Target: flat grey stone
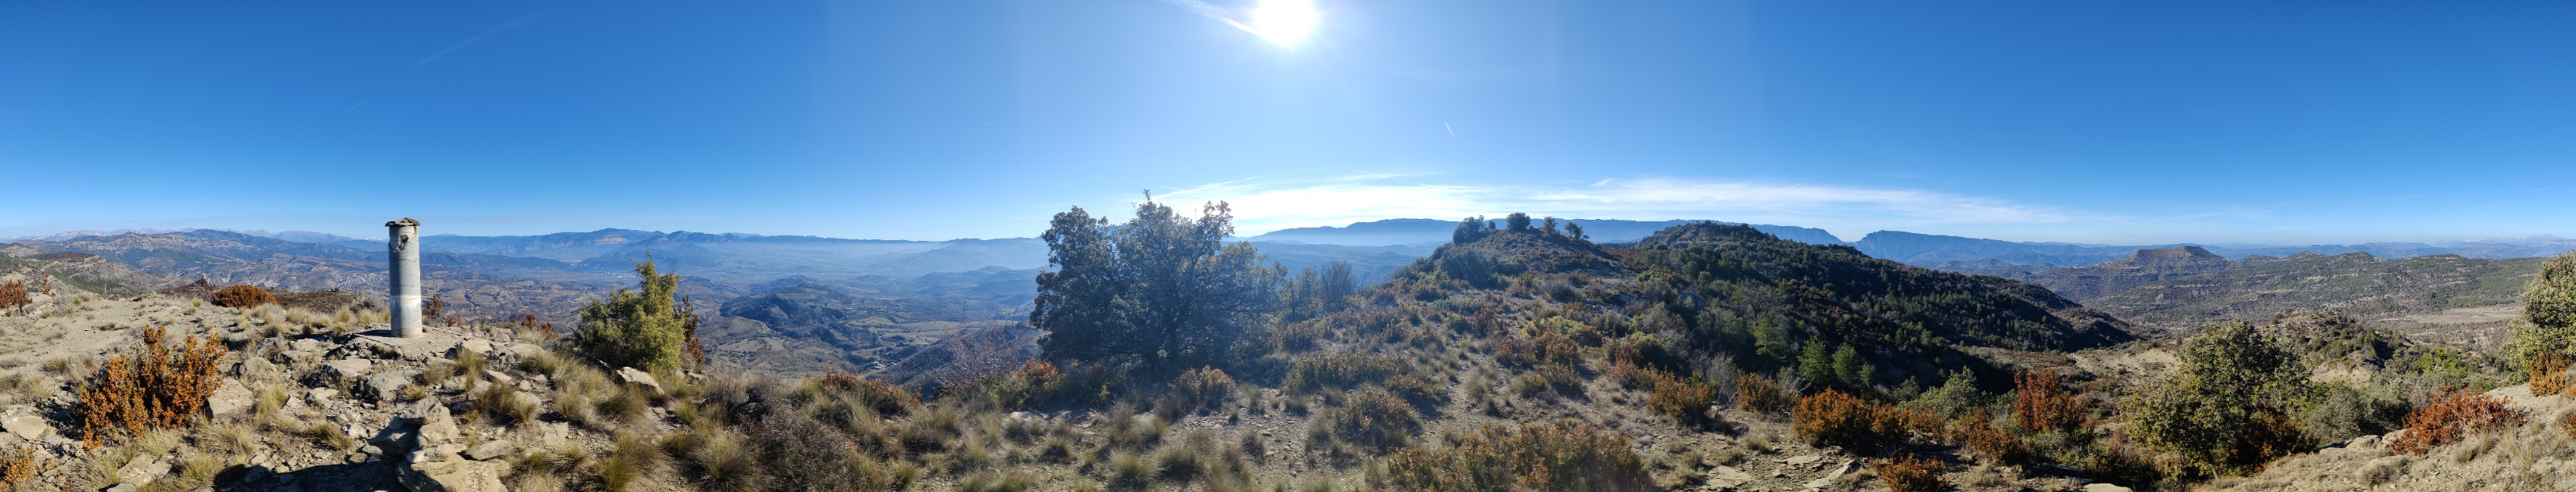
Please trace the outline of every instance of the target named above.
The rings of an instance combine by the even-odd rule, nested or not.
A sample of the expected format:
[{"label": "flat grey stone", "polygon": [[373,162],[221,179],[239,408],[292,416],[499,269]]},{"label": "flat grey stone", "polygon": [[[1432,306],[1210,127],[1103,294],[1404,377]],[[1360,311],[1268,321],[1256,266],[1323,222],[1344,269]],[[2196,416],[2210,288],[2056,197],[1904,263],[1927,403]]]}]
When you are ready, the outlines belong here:
[{"label": "flat grey stone", "polygon": [[650,389],[656,394],[661,393],[662,388],[650,373],[629,367],[622,367],[616,371],[616,376],[624,383],[644,386]]},{"label": "flat grey stone", "polygon": [[1821,461],[1822,455],[1803,455],[1790,458],[1783,462],[1793,465],[1803,465],[1812,464]]},{"label": "flat grey stone", "polygon": [[250,409],[255,403],[257,397],[237,379],[227,379],[207,399],[207,409],[211,415],[217,418],[241,414]]},{"label": "flat grey stone", "polygon": [[506,455],[515,449],[515,444],[505,440],[493,440],[468,449],[463,453],[466,458],[479,461],[494,459]]},{"label": "flat grey stone", "polygon": [[366,359],[340,359],[325,362],[323,370],[326,375],[345,381],[352,381],[366,376],[373,368],[373,361]]},{"label": "flat grey stone", "polygon": [[44,419],[34,416],[20,416],[0,421],[0,429],[4,429],[8,432],[19,437],[30,440],[39,439],[54,431]]}]

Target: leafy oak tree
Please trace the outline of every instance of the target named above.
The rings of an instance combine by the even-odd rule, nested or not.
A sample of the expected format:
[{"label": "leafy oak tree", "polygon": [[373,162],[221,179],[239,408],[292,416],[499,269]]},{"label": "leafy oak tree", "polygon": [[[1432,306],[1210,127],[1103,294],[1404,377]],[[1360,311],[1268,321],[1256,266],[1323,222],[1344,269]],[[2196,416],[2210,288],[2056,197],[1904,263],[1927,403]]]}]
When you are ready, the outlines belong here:
[{"label": "leafy oak tree", "polygon": [[2246,470],[2288,453],[2307,449],[2292,417],[2301,398],[2308,393],[2305,370],[2297,356],[2244,321],[2210,325],[2183,345],[2179,371],[2152,386],[2130,401],[2130,434],[2140,442],[2181,456],[2188,474],[2218,474]]},{"label": "leafy oak tree", "polygon": [[1215,361],[1277,308],[1285,269],[1263,265],[1263,258],[1250,245],[1224,241],[1232,232],[1230,207],[1222,201],[1205,205],[1199,218],[1185,217],[1148,196],[1130,221],[1115,225],[1078,207],[1056,215],[1042,238],[1049,246],[1051,268],[1037,277],[1038,293],[1029,321],[1047,332],[1038,342],[1046,357],[1060,362],[1139,363],[1158,370]]}]

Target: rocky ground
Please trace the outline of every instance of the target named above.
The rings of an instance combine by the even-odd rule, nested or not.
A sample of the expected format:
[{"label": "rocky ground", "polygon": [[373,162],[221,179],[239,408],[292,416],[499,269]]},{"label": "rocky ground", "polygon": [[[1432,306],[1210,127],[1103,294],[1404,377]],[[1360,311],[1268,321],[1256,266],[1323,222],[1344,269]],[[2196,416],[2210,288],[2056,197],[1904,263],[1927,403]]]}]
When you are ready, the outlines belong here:
[{"label": "rocky ground", "polygon": [[[566,395],[663,391],[664,384],[689,385],[705,376],[562,369],[568,362],[534,335],[489,328],[433,326],[422,339],[388,338],[379,314],[326,315],[268,307],[245,310],[216,307],[183,296],[45,296],[21,313],[0,318],[0,431],[0,448],[32,455],[44,470],[22,486],[34,490],[147,490],[430,491],[563,490],[587,485],[549,475],[548,469],[616,454],[622,435],[667,436],[689,432],[690,421],[669,401],[654,397],[631,420],[606,419],[589,410],[599,401],[565,404]],[[1581,395],[1517,395],[1500,387],[1514,375],[1469,347],[1433,342],[1410,349],[1422,363],[1443,365],[1453,396],[1426,416],[1419,440],[1444,440],[1493,424],[1580,421],[1630,437],[1659,485],[1671,490],[1884,490],[1863,456],[1793,439],[1786,418],[1723,410],[1718,424],[1692,429],[1640,409],[1647,393],[1594,377]],[[1049,458],[1033,443],[989,436],[987,429],[1057,429],[1081,455],[1104,446],[1115,420],[1162,428],[1164,446],[1201,440],[1258,443],[1246,470],[1254,485],[1367,491],[1368,454],[1314,447],[1314,418],[1300,401],[1272,388],[1255,388],[1217,409],[1187,414],[1169,422],[1132,406],[1002,414],[964,413],[957,448],[943,455],[919,457],[928,467],[911,490],[961,490],[981,466],[1036,476],[1033,490],[1098,490],[1101,460]],[[81,441],[74,392],[99,362],[135,344],[144,326],[166,326],[170,333],[213,336],[233,351],[222,368],[223,383],[199,422],[187,429],[156,431],[90,448]],[[1974,491],[2116,491],[2120,488],[2036,471],[1956,461],[1948,465],[1944,481]],[[626,490],[689,490],[698,488],[671,465],[642,472]],[[495,416],[494,397],[528,407],[523,421]],[[964,454],[986,450],[991,441],[989,465],[956,465]],[[1148,490],[1197,490],[1192,483],[1159,483]]]},{"label": "rocky ground", "polygon": [[2464,442],[2433,449],[2421,455],[2391,453],[2384,444],[2408,431],[2402,430],[2386,435],[2364,436],[2310,453],[2277,460],[2257,475],[2221,479],[2210,484],[2212,489],[2260,491],[2337,491],[2362,490],[2445,491],[2576,491],[2576,443],[2561,424],[2561,418],[2576,407],[2576,402],[2561,396],[2533,396],[2526,384],[2492,390],[2486,394],[2504,399],[2510,407],[2522,412],[2529,419],[2516,429],[2467,438]]}]

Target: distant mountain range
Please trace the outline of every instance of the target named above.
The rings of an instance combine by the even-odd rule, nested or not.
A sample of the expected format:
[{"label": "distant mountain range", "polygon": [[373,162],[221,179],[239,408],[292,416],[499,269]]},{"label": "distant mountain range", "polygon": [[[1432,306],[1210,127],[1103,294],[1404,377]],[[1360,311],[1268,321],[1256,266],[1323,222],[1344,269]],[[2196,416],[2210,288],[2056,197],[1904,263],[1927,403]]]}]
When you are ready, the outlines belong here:
[{"label": "distant mountain range", "polygon": [[[2229,260],[2256,256],[2287,256],[2307,251],[2328,255],[2361,252],[2388,259],[2449,254],[2472,258],[2512,258],[2549,256],[2576,249],[2576,239],[2542,236],[2437,243],[2379,242],[2350,245],[2191,244],[2113,245],[2009,241],[1895,231],[1877,231],[1849,243],[1821,229],[1778,225],[1752,224],[1755,229],[1785,239],[1811,244],[1852,246],[1873,257],[1922,266],[1971,268],[1982,262],[2041,267],[2085,266],[2126,257],[2138,250],[2193,246]],[[1247,238],[1253,241],[1294,241],[1299,243],[1367,246],[1447,243],[1458,221],[1433,219],[1391,219],[1356,223],[1341,227],[1315,227],[1284,229]],[[1662,229],[1696,220],[1645,221],[1572,219],[1597,243],[1633,242]]]},{"label": "distant mountain range", "polygon": [[[1436,245],[1450,241],[1459,221],[1431,219],[1391,219],[1356,223],[1343,227],[1315,227],[1284,229],[1250,237],[1249,241],[1293,241],[1312,244],[1371,246],[1422,244]],[[1666,228],[1701,221],[1685,220],[1650,221],[1573,219],[1569,222],[1580,226],[1592,241],[1600,243],[1636,242]],[[1756,224],[1751,227],[1780,238],[1809,244],[1836,245],[1847,243],[1823,230],[1802,227]],[[1501,219],[1489,219],[1499,227]]]}]

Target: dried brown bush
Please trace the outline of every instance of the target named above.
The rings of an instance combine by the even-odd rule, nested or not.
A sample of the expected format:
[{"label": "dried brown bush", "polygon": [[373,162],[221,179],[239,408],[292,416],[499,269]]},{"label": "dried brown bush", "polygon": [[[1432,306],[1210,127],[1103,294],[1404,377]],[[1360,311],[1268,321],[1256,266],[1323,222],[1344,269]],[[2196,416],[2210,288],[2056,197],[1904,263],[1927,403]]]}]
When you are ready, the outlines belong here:
[{"label": "dried brown bush", "polygon": [[23,281],[13,281],[5,283],[0,283],[0,310],[14,309],[30,304],[32,301]]},{"label": "dried brown bush", "polygon": [[551,322],[539,320],[532,314],[524,314],[517,318],[509,320],[508,324],[514,331],[540,334],[544,339],[551,339],[557,336],[557,331]]},{"label": "dried brown bush", "polygon": [[1185,371],[1176,378],[1172,386],[1171,398],[1178,408],[1192,412],[1211,406],[1222,404],[1233,395],[1236,387],[1235,381],[1221,370],[1210,367],[1203,367],[1199,369]]},{"label": "dried brown bush", "polygon": [[1895,492],[1924,492],[1948,490],[1948,486],[1939,479],[1943,467],[1940,461],[1919,459],[1911,454],[1892,458],[1873,460],[1872,465],[1875,469],[1882,483]]},{"label": "dried brown bush", "polygon": [[[2571,389],[2571,382],[2567,369],[2572,363],[2567,357],[2553,352],[2540,352],[2526,358],[2525,365],[2532,394],[2542,396],[2562,393]],[[5,306],[5,301],[0,301],[0,306]],[[5,296],[5,292],[0,292],[0,296]]]},{"label": "dried brown bush", "polygon": [[232,285],[219,290],[212,294],[210,302],[218,306],[234,308],[246,308],[260,305],[277,303],[276,299],[269,293],[260,287],[249,285]]},{"label": "dried brown bush", "polygon": [[1714,401],[1716,389],[1695,379],[1679,377],[1667,372],[1647,370],[1652,372],[1651,376],[1653,391],[1648,402],[1648,407],[1657,413],[1671,416],[1687,425],[1702,423],[1707,417],[1707,411]]},{"label": "dried brown bush", "polygon": [[2507,407],[2503,399],[2488,395],[2458,390],[2446,389],[2435,393],[2433,403],[2416,410],[2405,417],[2406,432],[2388,445],[2389,451],[2404,454],[2420,454],[2433,448],[2457,442],[2467,435],[2502,430],[2519,425],[2527,419],[2521,412]]},{"label": "dried brown bush", "polygon": [[1836,390],[1828,389],[1799,400],[1792,412],[1793,431],[1799,436],[1819,443],[1852,446],[1865,444],[1877,420],[1872,404]]},{"label": "dried brown bush", "polygon": [[1975,453],[1979,457],[1998,464],[2019,464],[2028,458],[2027,449],[2019,439],[1997,430],[1981,416],[1956,420],[1952,424],[1953,434],[1958,442]]},{"label": "dried brown bush", "polygon": [[1737,379],[1736,405],[1739,410],[1761,414],[1776,414],[1790,409],[1791,401],[1785,389],[1768,377],[1752,374],[1742,374]]},{"label": "dried brown bush", "polygon": [[1529,338],[1504,336],[1498,343],[1495,356],[1498,361],[1521,367],[1533,367],[1551,364],[1580,364],[1582,347],[1575,340],[1559,330],[1535,330]]},{"label": "dried brown bush", "polygon": [[1551,491],[1642,491],[1654,488],[1642,460],[1631,448],[1629,439],[1582,424],[1548,425],[1527,423],[1515,430],[1492,424],[1446,448],[1428,449],[1416,447],[1398,450],[1386,461],[1386,487],[1391,489],[1434,492],[1499,491],[1528,492]]},{"label": "dried brown bush", "polygon": [[2017,393],[2013,413],[2014,420],[2021,428],[2036,431],[2054,431],[2067,432],[2075,430],[2083,424],[2084,416],[2079,402],[2074,395],[2064,390],[2060,383],[2060,378],[2054,371],[2030,371],[2016,376]]},{"label": "dried brown bush", "polygon": [[111,358],[100,366],[79,393],[78,413],[85,445],[92,448],[102,445],[111,434],[121,431],[129,435],[140,434],[150,429],[182,427],[202,406],[222,381],[217,374],[219,361],[228,353],[221,342],[210,335],[202,338],[181,337],[181,343],[174,345],[165,341],[166,333],[162,327],[154,326],[143,330],[142,346]]},{"label": "dried brown bush", "polygon": [[45,460],[34,444],[26,444],[13,451],[0,454],[0,488],[8,488],[12,490],[19,485],[28,484],[40,475],[52,469],[53,465]]}]

